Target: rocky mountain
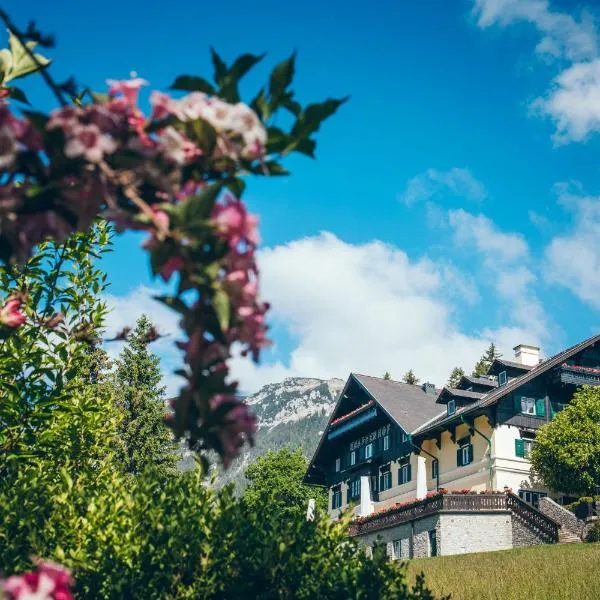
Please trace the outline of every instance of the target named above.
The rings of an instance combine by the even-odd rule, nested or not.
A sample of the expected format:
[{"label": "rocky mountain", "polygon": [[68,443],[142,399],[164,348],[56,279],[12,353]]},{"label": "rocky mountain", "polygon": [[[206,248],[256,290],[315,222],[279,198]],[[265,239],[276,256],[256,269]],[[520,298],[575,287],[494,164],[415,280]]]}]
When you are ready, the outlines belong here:
[{"label": "rocky mountain", "polygon": [[235,481],[238,486],[243,485],[243,473],[246,467],[259,456],[270,450],[275,450],[287,445],[295,448],[301,446],[306,456],[310,458],[316,447],[344,383],[341,379],[324,380],[308,378],[287,378],[282,382],[265,385],[260,391],[246,398],[246,402],[251,406],[258,419],[258,429],[255,446],[234,461],[227,471],[218,473],[218,484]]}]

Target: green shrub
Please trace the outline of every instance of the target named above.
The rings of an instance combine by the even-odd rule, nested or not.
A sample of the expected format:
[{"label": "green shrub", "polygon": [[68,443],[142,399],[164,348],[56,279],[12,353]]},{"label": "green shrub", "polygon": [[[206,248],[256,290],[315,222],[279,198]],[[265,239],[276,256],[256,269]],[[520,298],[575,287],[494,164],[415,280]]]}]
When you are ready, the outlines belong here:
[{"label": "green shrub", "polygon": [[586,539],[587,542],[600,542],[600,521],[597,521],[590,529],[587,534]]}]

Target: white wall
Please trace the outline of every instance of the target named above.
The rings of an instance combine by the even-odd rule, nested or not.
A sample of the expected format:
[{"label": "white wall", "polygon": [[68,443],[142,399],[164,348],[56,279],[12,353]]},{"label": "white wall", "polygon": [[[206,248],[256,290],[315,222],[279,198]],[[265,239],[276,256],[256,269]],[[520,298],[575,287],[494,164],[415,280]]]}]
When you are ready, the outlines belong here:
[{"label": "white wall", "polygon": [[512,548],[512,528],[511,517],[510,513],[488,514],[474,513],[476,514],[440,514],[440,536],[441,542],[439,550],[440,555],[449,555],[507,549]]}]

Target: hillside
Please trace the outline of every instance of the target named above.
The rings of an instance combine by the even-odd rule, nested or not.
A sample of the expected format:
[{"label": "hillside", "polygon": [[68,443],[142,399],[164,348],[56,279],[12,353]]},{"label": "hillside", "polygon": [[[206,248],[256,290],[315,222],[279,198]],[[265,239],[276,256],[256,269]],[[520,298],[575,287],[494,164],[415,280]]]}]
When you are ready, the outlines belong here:
[{"label": "hillside", "polygon": [[420,571],[424,571],[427,585],[436,595],[451,594],[452,600],[486,600],[491,599],[514,600],[525,598],[529,600],[597,600],[600,596],[600,580],[596,569],[600,561],[600,544],[563,544],[539,546],[521,549],[412,560],[407,565],[412,582]]},{"label": "hillside", "polygon": [[323,380],[310,378],[287,378],[283,382],[266,385],[256,393],[247,397],[246,401],[252,408],[258,419],[258,429],[255,446],[245,452],[242,456],[235,460],[227,471],[218,473],[217,485],[221,485],[234,480],[238,486],[243,484],[243,473],[248,464],[269,450],[275,450],[286,445],[303,448],[305,456],[311,457],[315,449],[339,394],[344,384],[340,379]]}]

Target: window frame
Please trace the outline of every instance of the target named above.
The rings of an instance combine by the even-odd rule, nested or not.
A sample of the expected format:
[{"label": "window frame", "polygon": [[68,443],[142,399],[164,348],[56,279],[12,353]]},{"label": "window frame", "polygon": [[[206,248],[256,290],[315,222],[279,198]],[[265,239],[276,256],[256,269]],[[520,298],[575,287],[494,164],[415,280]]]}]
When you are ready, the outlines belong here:
[{"label": "window frame", "polygon": [[342,507],[342,493],[341,486],[338,486],[332,490],[332,510],[335,510]]},{"label": "window frame", "polygon": [[403,485],[410,482],[410,463],[408,462],[400,465],[399,470],[399,485]]},{"label": "window frame", "polygon": [[[520,400],[521,406],[521,414],[532,416],[536,416],[536,399],[531,397],[521,396]],[[528,410],[524,410],[524,406],[532,410],[533,411]]]},{"label": "window frame", "polygon": [[375,443],[371,442],[365,446],[365,460],[373,457],[374,451],[374,444]]},{"label": "window frame", "polygon": [[336,473],[341,471],[341,458],[339,457],[338,456],[335,460],[335,464],[334,468]]},{"label": "window frame", "polygon": [[471,463],[470,458],[470,445],[465,445],[460,447],[461,455],[461,462],[462,466],[465,466]]},{"label": "window frame", "polygon": [[454,399],[450,399],[447,404],[447,415],[449,416],[455,414],[456,410],[456,400]]},{"label": "window frame", "polygon": [[390,449],[390,434],[388,433],[383,437],[383,441],[382,448],[383,446],[383,451],[386,451]]},{"label": "window frame", "polygon": [[355,478],[350,481],[350,493],[349,497],[353,500],[360,497],[361,491],[361,482],[360,478]]},{"label": "window frame", "polygon": [[439,460],[437,459],[432,459],[431,470],[432,475],[431,479],[437,479],[439,475]]},{"label": "window frame", "polygon": [[350,466],[355,466],[357,463],[357,452],[356,450],[352,450],[350,453]]},{"label": "window frame", "polygon": [[500,387],[506,385],[508,381],[508,376],[506,371],[501,371],[498,375],[498,386]]},{"label": "window frame", "polygon": [[397,539],[392,542],[393,554],[393,559],[395,560],[399,560],[403,558],[402,555],[402,539]]},{"label": "window frame", "polygon": [[380,481],[381,483],[379,491],[381,492],[386,491],[392,488],[393,482],[391,469],[380,474]]}]

